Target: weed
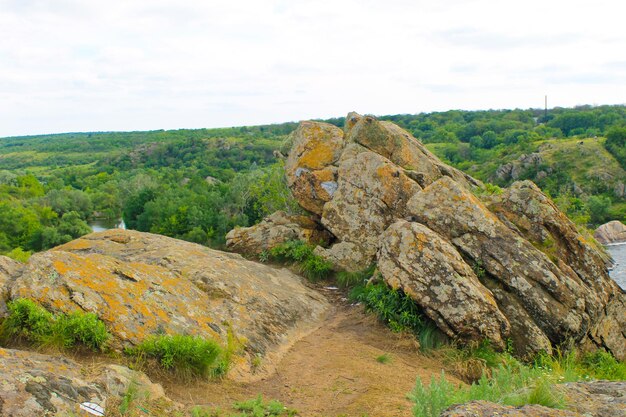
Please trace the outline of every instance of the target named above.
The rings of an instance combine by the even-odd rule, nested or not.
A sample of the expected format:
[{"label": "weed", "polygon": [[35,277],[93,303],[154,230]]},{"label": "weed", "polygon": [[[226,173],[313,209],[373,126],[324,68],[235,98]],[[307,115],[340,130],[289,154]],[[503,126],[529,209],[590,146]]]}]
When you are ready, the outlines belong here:
[{"label": "weed", "polygon": [[380,354],[377,358],[376,356],[376,361],[382,364],[385,364],[390,362],[391,360],[391,356],[388,354],[386,353],[381,355]]},{"label": "weed", "polygon": [[286,407],[280,402],[275,400],[271,400],[267,402],[264,402],[262,397],[260,394],[256,399],[235,403],[234,408],[243,412],[239,417],[270,417],[295,416],[297,412]]},{"label": "weed", "polygon": [[156,359],[162,368],[173,372],[177,375],[184,378],[195,377],[216,377],[222,375],[228,370],[229,358],[219,344],[214,341],[195,336],[179,335],[160,335],[150,337],[134,348],[127,349],[126,353],[133,356],[144,356]]},{"label": "weed", "polygon": [[419,339],[423,340],[425,344],[420,346],[424,349],[429,349],[438,345],[443,338],[432,321],[425,317],[415,302],[407,295],[400,290],[392,289],[383,283],[366,285],[362,285],[354,287],[350,294],[350,298],[354,301],[361,302],[365,304],[367,310],[376,314],[380,320],[389,326],[392,331],[399,332],[405,331],[414,333]]},{"label": "weed", "polygon": [[336,273],[336,280],[339,287],[344,288],[348,288],[353,287],[357,285],[364,285],[368,279],[372,277],[377,266],[373,265],[368,268],[364,270],[356,272],[351,272],[343,271]]},{"label": "weed", "polygon": [[313,253],[314,247],[303,241],[287,241],[272,248],[263,256],[266,260],[271,259],[284,263],[291,262],[297,264],[301,273],[310,280],[315,281],[328,277],[332,272],[332,264]]},{"label": "weed", "polygon": [[77,311],[73,312],[68,315],[62,314],[54,315],[31,300],[27,299],[19,299],[8,303],[9,315],[0,327],[0,340],[7,341],[13,338],[22,339],[40,346],[68,349],[81,345],[93,350],[103,350],[110,337],[103,322],[94,314]]}]

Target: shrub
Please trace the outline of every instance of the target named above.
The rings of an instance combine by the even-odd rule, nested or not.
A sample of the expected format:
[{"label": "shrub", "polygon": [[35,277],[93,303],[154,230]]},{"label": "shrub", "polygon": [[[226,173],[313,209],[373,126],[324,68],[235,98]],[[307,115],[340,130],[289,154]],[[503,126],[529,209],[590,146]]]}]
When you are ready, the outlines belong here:
[{"label": "shrub", "polygon": [[8,303],[9,316],[3,322],[0,328],[0,336],[4,342],[14,339],[21,339],[32,342],[37,342],[51,333],[51,329],[54,318],[52,314],[31,300],[22,298]]},{"label": "shrub", "polygon": [[310,280],[315,281],[328,277],[332,272],[332,264],[313,253],[314,247],[303,241],[288,241],[272,248],[268,251],[261,254],[261,259],[265,260],[272,259],[283,263],[292,262],[298,265],[299,272]]},{"label": "shrub", "polygon": [[162,368],[172,372],[182,377],[216,377],[224,374],[228,368],[228,357],[217,342],[196,336],[180,335],[160,335],[150,337],[134,348],[125,350],[127,354],[135,356],[143,356],[156,359]]},{"label": "shrub", "polygon": [[376,361],[382,364],[385,364],[391,361],[391,357],[389,354],[385,353],[386,354],[378,355],[380,356],[376,357]]},{"label": "shrub", "polygon": [[357,285],[364,285],[368,279],[372,277],[377,266],[373,265],[368,268],[362,271],[354,272],[341,271],[336,274],[336,279],[338,286],[344,288],[348,288],[353,287]]},{"label": "shrub", "polygon": [[93,350],[103,350],[110,336],[104,324],[95,314],[76,311],[68,315],[60,314],[55,316],[31,300],[27,299],[18,299],[8,303],[9,315],[0,327],[0,338],[5,342],[11,339],[22,339],[40,346],[68,349],[81,345]]},{"label": "shrub", "polygon": [[350,298],[355,301],[364,303],[368,311],[375,313],[382,322],[386,324],[395,332],[411,332],[419,338],[421,349],[426,350],[439,346],[445,340],[445,336],[440,332],[432,320],[424,316],[422,312],[414,301],[400,290],[392,289],[382,282],[369,285],[362,285],[354,287],[350,294]]}]

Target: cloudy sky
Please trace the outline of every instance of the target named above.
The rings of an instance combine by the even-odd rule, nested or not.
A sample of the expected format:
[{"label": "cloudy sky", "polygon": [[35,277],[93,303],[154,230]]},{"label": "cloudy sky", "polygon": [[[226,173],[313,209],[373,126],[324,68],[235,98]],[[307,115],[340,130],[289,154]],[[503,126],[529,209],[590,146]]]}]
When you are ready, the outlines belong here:
[{"label": "cloudy sky", "polygon": [[486,0],[357,0],[228,0],[0,0],[0,136],[77,131],[141,130],[234,126],[341,116],[352,110],[375,114],[415,113],[453,109],[485,109],[542,107],[547,93],[550,106],[626,103],[626,27],[623,21],[626,5],[620,0],[527,0],[518,2]]}]

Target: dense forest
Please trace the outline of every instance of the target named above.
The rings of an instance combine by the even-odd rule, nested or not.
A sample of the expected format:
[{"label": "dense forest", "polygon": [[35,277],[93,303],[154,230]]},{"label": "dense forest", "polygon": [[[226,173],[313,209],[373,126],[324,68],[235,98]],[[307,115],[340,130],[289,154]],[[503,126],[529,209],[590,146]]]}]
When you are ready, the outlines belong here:
[{"label": "dense forest", "polygon": [[[129,228],[163,234],[215,247],[223,247],[225,233],[233,227],[251,225],[277,209],[298,211],[284,183],[281,161],[273,154],[283,148],[289,133],[297,127],[296,122],[277,125],[215,129],[137,132],[72,133],[0,139],[0,253],[24,260],[33,252],[50,248],[89,232],[93,218],[123,219]],[[530,179],[539,184],[576,223],[592,227],[612,219],[626,220],[626,106],[583,106],[575,108],[555,108],[546,113],[542,110],[454,111],[408,115],[381,116],[408,130],[443,160],[486,182],[505,187],[515,180]],[[341,126],[345,119],[337,118],[326,121]]]}]

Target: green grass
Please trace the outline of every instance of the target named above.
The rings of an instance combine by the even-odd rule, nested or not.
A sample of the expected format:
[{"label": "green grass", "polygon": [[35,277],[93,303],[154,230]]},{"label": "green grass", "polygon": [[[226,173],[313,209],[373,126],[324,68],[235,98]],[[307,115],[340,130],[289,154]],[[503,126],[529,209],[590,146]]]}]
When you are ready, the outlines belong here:
[{"label": "green grass", "polygon": [[336,281],[338,286],[342,288],[350,288],[359,285],[364,285],[373,275],[376,269],[376,265],[375,264],[364,270],[355,272],[349,272],[345,271],[337,272],[336,277]]},{"label": "green grass", "polygon": [[470,386],[453,384],[447,381],[443,372],[439,379],[433,378],[427,387],[419,379],[409,397],[414,403],[414,417],[438,416],[444,409],[453,404],[477,400],[484,400],[512,406],[521,406],[527,404],[537,404],[552,408],[565,408],[567,405],[562,394],[555,388],[555,384],[569,382],[584,381],[592,379],[617,380],[626,380],[626,363],[618,361],[609,353],[602,350],[584,354],[575,350],[563,351],[557,349],[555,355],[541,354],[528,363],[524,363],[512,356],[510,352],[496,352],[487,342],[458,348],[451,345],[439,350],[446,365],[453,370],[455,375],[471,382]]},{"label": "green grass", "polygon": [[416,335],[420,341],[420,347],[425,351],[439,346],[445,339],[433,322],[424,315],[416,303],[407,295],[400,290],[394,290],[382,282],[369,285],[359,285],[353,288],[350,294],[350,300],[364,303],[367,310],[373,313],[394,332],[410,332]]},{"label": "green grass", "polygon": [[224,375],[228,369],[230,358],[226,351],[215,341],[196,336],[180,335],[160,335],[150,337],[135,347],[127,349],[126,353],[133,356],[156,359],[162,368],[182,378],[205,377],[218,377]]},{"label": "green grass", "polygon": [[331,276],[333,272],[331,263],[318,256],[313,253],[314,247],[303,241],[289,241],[278,245],[261,254],[260,257],[261,260],[272,260],[283,263],[292,263],[296,265],[301,274],[311,281],[317,281]]},{"label": "green grass", "polygon": [[390,357],[392,356],[386,353],[385,353],[381,355],[380,354],[377,358],[376,356],[376,360],[378,363],[385,364],[390,362],[392,358]]},{"label": "green grass", "polygon": [[105,349],[106,344],[110,337],[104,324],[95,314],[76,311],[69,314],[62,314],[54,315],[30,299],[18,299],[7,304],[9,315],[0,326],[0,340],[4,343],[15,339],[29,342],[41,347],[48,347],[64,349],[69,349],[80,346],[96,351]]},{"label": "green grass", "polygon": [[256,399],[235,403],[233,407],[242,413],[238,417],[273,417],[294,416],[297,414],[295,410],[287,409],[280,401],[272,400],[265,402],[260,394]]}]

